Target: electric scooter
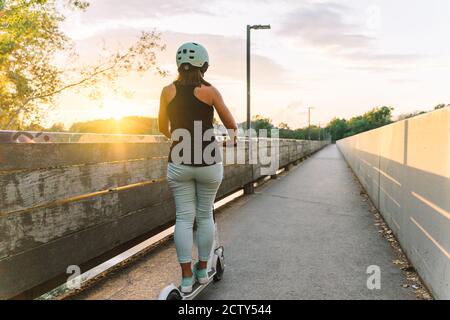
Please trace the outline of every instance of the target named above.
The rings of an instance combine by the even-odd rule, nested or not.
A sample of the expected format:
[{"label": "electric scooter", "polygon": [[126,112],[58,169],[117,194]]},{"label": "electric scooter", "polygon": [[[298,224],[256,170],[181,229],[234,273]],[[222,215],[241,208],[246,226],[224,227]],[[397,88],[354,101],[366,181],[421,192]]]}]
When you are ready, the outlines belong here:
[{"label": "electric scooter", "polygon": [[217,224],[215,218],[214,211],[213,209],[214,225],[214,239],[209,260],[208,259],[207,266],[208,280],[205,284],[201,284],[197,282],[194,275],[194,282],[192,292],[186,293],[181,292],[181,288],[174,285],[173,283],[165,287],[161,292],[159,296],[159,300],[191,300],[193,299],[210,284],[214,281],[215,282],[219,281],[222,279],[225,267],[224,260],[224,250],[223,246],[219,246],[219,242],[217,228]]}]

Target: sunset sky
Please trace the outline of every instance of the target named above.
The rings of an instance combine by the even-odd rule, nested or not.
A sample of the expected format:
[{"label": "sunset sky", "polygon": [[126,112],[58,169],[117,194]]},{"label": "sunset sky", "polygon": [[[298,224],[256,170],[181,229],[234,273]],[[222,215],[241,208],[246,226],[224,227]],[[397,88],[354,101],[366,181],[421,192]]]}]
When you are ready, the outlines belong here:
[{"label": "sunset sky", "polygon": [[63,29],[75,42],[83,61],[89,62],[99,57],[103,45],[112,48],[129,44],[139,36],[141,30],[156,30],[162,33],[162,42],[167,45],[166,51],[158,55],[159,65],[172,72],[166,79],[154,74],[137,75],[131,74],[120,79],[121,92],[115,94],[106,85],[102,101],[93,101],[79,93],[67,93],[61,97],[58,108],[50,115],[49,122],[62,121],[67,124],[88,119],[119,117],[126,115],[157,116],[160,89],[174,79],[176,70],[174,55],[176,48],[185,41],[201,42],[210,52],[210,68],[205,76],[222,92],[226,102],[239,121],[245,121],[245,25],[250,24],[271,24],[272,29],[252,31],[252,112],[273,118],[275,125],[285,121],[293,128],[307,125],[307,106],[316,107],[312,112],[312,124],[325,124],[334,117],[350,117],[364,112],[375,106],[389,105],[395,107],[395,115],[411,111],[432,109],[437,103],[450,103],[450,44],[448,40],[450,28],[450,0],[345,0],[337,2],[326,1],[262,0],[239,1],[235,0],[90,0],[91,6],[86,12],[68,12]]}]

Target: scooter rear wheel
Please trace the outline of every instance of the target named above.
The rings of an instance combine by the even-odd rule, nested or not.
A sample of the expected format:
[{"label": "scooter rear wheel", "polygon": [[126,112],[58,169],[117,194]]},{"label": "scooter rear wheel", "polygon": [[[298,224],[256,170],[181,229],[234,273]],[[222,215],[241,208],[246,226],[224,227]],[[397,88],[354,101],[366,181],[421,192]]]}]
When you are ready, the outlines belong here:
[{"label": "scooter rear wheel", "polygon": [[216,272],[214,276],[214,281],[216,282],[220,281],[223,277],[224,269],[223,270],[222,265],[218,258],[217,260],[216,265]]},{"label": "scooter rear wheel", "polygon": [[167,300],[182,300],[182,298],[180,294],[177,290],[172,290],[168,295],[166,299]]}]

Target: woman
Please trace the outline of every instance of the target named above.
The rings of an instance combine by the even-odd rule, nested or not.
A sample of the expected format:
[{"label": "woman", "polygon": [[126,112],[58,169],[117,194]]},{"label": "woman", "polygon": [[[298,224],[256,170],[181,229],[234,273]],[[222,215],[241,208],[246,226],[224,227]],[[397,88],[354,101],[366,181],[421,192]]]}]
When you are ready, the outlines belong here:
[{"label": "woman", "polygon": [[[196,43],[185,43],[177,51],[176,60],[179,74],[177,80],[162,89],[158,121],[160,132],[173,141],[170,151],[167,172],[167,180],[175,198],[176,212],[176,221],[174,238],[178,260],[182,270],[181,292],[190,293],[195,279],[202,284],[208,281],[206,266],[211,252],[214,235],[213,206],[216,194],[223,177],[223,165],[214,149],[208,153],[212,144],[216,145],[214,135],[207,136],[213,129],[214,110],[216,110],[223,123],[229,132],[231,140],[235,145],[237,125],[218,90],[204,79],[204,75],[209,65],[208,53],[204,47]],[[197,241],[199,261],[191,269],[193,238],[193,229],[194,219],[197,227]],[[201,132],[202,136],[197,135]]]}]

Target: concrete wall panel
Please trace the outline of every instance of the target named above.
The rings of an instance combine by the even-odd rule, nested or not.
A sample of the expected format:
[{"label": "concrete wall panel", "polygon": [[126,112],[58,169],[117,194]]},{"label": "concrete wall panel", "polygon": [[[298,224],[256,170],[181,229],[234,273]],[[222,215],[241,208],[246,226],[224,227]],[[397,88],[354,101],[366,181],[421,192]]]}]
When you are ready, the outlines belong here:
[{"label": "concrete wall panel", "polygon": [[381,213],[396,235],[408,257],[436,298],[450,299],[450,108],[443,109],[432,112],[341,140],[337,142],[338,147]]}]

